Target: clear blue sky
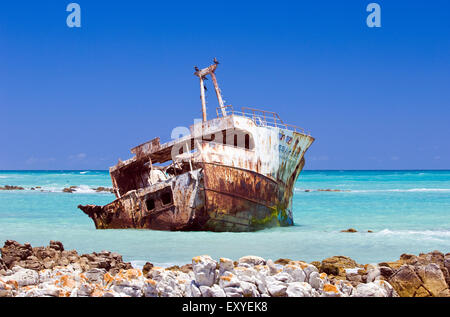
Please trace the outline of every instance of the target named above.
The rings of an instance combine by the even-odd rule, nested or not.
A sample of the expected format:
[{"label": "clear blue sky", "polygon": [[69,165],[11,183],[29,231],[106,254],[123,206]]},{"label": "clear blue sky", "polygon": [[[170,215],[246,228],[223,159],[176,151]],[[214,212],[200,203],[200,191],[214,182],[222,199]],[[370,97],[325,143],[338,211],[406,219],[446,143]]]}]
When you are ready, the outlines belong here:
[{"label": "clear blue sky", "polygon": [[[172,127],[192,125],[192,119],[201,117],[198,82],[193,75],[193,66],[206,67],[215,56],[221,61],[217,75],[226,101],[236,106],[249,106],[277,111],[285,121],[308,129],[316,139],[307,156],[306,169],[450,169],[450,0],[424,1],[377,1],[381,6],[381,28],[367,28],[366,23],[368,1],[343,0],[339,1],[118,1],[80,0],[82,25],[79,29],[66,27],[66,6],[72,1],[3,1],[0,7],[0,169],[105,169],[122,159],[130,158],[129,149],[156,136],[169,141]],[[210,88],[208,110],[211,117],[215,113],[216,101]]]}]

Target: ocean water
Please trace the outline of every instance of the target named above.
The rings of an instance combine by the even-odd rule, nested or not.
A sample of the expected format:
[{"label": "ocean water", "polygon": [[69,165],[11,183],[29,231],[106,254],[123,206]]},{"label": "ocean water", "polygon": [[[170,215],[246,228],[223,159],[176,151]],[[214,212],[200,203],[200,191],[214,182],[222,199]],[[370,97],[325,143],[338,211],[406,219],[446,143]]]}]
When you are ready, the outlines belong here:
[{"label": "ocean water", "polygon": [[[80,253],[105,250],[120,252],[124,258],[138,266],[148,261],[161,266],[190,263],[193,256],[207,254],[214,258],[225,257],[236,259],[245,255],[257,255],[272,259],[285,258],[308,261],[320,260],[335,255],[350,256],[360,263],[371,263],[395,260],[403,253],[417,253],[437,250],[450,253],[450,171],[303,171],[295,186],[293,209],[295,226],[269,229],[248,233],[174,232],[143,230],[96,230],[92,220],[77,208],[78,204],[105,204],[115,199],[111,193],[96,193],[90,188],[99,186],[112,187],[108,171],[0,171],[0,186],[15,185],[26,187],[25,191],[0,191],[0,243],[11,238],[22,243],[29,242],[34,246],[47,245],[50,239],[62,241],[66,249],[75,249]],[[73,194],[63,193],[61,189],[72,185],[80,186],[79,190]],[[333,189],[346,190],[339,192],[304,191],[308,189]],[[358,233],[343,233],[339,231],[352,227],[358,229]],[[29,190],[40,185],[42,190]]]}]

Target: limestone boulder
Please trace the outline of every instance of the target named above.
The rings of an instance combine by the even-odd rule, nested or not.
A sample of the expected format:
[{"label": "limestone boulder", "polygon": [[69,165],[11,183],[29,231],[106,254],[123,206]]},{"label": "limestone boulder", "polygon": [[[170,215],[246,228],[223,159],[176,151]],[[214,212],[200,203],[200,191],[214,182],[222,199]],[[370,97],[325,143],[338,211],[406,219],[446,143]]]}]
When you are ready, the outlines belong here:
[{"label": "limestone boulder", "polygon": [[304,282],[306,279],[306,274],[301,267],[297,265],[288,264],[283,267],[283,272],[291,276],[292,281],[295,282]]},{"label": "limestone boulder", "polygon": [[226,297],[243,297],[243,291],[241,287],[226,287],[223,289],[226,295]]},{"label": "limestone boulder", "polygon": [[105,269],[101,269],[95,268],[93,269],[91,269],[85,273],[86,278],[89,283],[93,283],[102,284],[104,276],[107,272]]},{"label": "limestone boulder", "polygon": [[180,278],[172,272],[168,272],[164,278],[157,284],[156,289],[159,297],[183,297],[190,282],[185,279]]},{"label": "limestone boulder", "polygon": [[321,295],[321,297],[342,297],[344,294],[340,291],[338,287],[332,284],[328,283],[324,284]]},{"label": "limestone boulder", "polygon": [[317,272],[312,272],[309,277],[309,284],[316,290],[321,290],[323,287],[325,283],[324,277],[319,273]]},{"label": "limestone boulder", "polygon": [[278,273],[278,270],[274,262],[270,259],[266,262],[266,264],[269,269],[269,271],[270,275],[274,275],[274,274]]},{"label": "limestone boulder", "polygon": [[260,294],[257,287],[254,283],[242,281],[241,280],[240,287],[242,289],[242,293],[244,297],[260,297]]},{"label": "limestone boulder", "polygon": [[206,286],[211,287],[215,283],[216,279],[216,270],[218,266],[216,262],[208,255],[198,256],[193,258],[192,261],[193,272],[194,272],[196,283],[200,286]]},{"label": "limestone boulder", "polygon": [[367,269],[366,279],[366,283],[369,283],[374,281],[378,279],[381,275],[381,271],[378,267],[372,266]]},{"label": "limestone boulder", "polygon": [[289,274],[286,272],[281,272],[271,276],[276,280],[285,283],[287,283],[294,282],[294,278]]},{"label": "limestone boulder", "polygon": [[237,278],[241,281],[252,283],[256,283],[256,280],[257,272],[253,267],[247,268],[249,267],[241,267],[239,266],[235,268],[234,269],[233,271]]},{"label": "limestone boulder", "polygon": [[288,284],[275,280],[269,282],[267,285],[268,293],[273,297],[287,297],[287,292]]},{"label": "limestone boulder", "polygon": [[111,285],[111,289],[116,292],[122,295],[122,296],[139,297],[143,296],[143,291],[145,283],[145,279],[141,270],[135,269],[130,269],[128,270],[122,270],[117,274],[113,276],[108,273],[104,277],[106,285]]},{"label": "limestone boulder", "polygon": [[388,297],[388,294],[384,287],[383,287],[377,283],[371,282],[369,283],[362,283],[357,286],[355,290],[354,297]]},{"label": "limestone boulder", "polygon": [[3,278],[7,281],[13,281],[17,282],[18,286],[20,287],[39,284],[39,279],[40,281],[39,275],[36,271],[27,269],[25,269],[16,266],[13,269],[14,274],[5,277]]},{"label": "limestone boulder", "polygon": [[219,263],[219,274],[221,275],[225,272],[233,272],[234,266],[234,264],[232,260],[227,258],[220,258]]},{"label": "limestone boulder", "polygon": [[310,284],[309,284],[305,282],[292,282],[294,283],[289,283],[287,288],[286,293],[288,297],[313,297],[313,290]]},{"label": "limestone boulder", "polygon": [[158,297],[157,284],[158,283],[154,280],[150,279],[147,279],[144,281],[143,292],[144,297]]},{"label": "limestone boulder", "polygon": [[205,286],[200,286],[200,291],[202,295],[202,297],[226,297],[226,295],[225,291],[216,284],[211,287]]},{"label": "limestone boulder", "polygon": [[336,286],[343,295],[343,296],[347,297],[352,295],[354,290],[354,288],[352,284],[347,281],[339,280],[337,280],[335,284]]},{"label": "limestone boulder", "polygon": [[9,283],[5,281],[0,277],[0,297],[13,297],[15,294],[18,287],[17,283]]},{"label": "limestone boulder", "polygon": [[219,281],[219,285],[223,290],[225,293],[227,297],[242,297],[244,296],[243,291],[241,286],[241,282],[236,275],[230,272],[226,272],[224,275],[220,276]]},{"label": "limestone boulder", "polygon": [[265,259],[261,258],[263,257],[253,256],[243,256],[245,257],[241,257],[238,262],[240,266],[242,264],[247,264],[251,266],[260,265],[265,265],[266,263]]},{"label": "limestone boulder", "polygon": [[236,275],[230,272],[228,272],[219,277],[219,286],[223,289],[233,287],[240,287],[241,282]]}]

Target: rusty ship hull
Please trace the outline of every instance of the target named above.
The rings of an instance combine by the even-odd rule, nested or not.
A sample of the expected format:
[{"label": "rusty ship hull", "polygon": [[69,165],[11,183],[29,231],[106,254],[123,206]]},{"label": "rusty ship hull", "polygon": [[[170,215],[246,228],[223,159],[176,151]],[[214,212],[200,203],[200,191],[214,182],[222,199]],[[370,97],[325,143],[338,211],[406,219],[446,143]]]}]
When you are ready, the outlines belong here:
[{"label": "rusty ship hull", "polygon": [[[243,107],[240,111],[235,111],[233,106],[221,106],[220,90],[216,87],[220,106],[217,112],[217,118],[206,120],[205,110],[202,121],[194,123],[183,137],[163,144],[157,138],[133,148],[131,151],[135,156],[110,168],[110,173],[116,198],[113,202],[104,206],[87,205],[79,206],[94,222],[97,229],[120,229],[129,228],[180,231],[253,231],[271,227],[293,225],[292,200],[294,185],[305,163],[304,155],[315,139],[300,128],[285,124],[276,113]],[[202,88],[205,72],[211,74],[211,67],[196,73],[200,79]]]}]

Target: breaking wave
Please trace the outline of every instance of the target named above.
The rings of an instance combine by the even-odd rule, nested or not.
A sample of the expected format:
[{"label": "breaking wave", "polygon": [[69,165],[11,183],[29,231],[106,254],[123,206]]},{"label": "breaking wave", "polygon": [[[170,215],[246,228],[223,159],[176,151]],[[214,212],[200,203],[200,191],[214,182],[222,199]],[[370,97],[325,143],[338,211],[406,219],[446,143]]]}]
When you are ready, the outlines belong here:
[{"label": "breaking wave", "polygon": [[75,193],[89,194],[90,193],[96,193],[96,191],[89,186],[85,185],[79,185],[78,187],[74,189],[75,191]]},{"label": "breaking wave", "polygon": [[446,188],[413,188],[409,189],[390,189],[370,190],[351,190],[351,192],[359,193],[370,192],[450,192],[450,189]]},{"label": "breaking wave", "polygon": [[430,237],[450,237],[450,230],[393,230],[385,229],[375,233],[377,235],[387,236],[394,235],[418,235]]},{"label": "breaking wave", "polygon": [[[184,263],[184,264],[176,262],[153,262],[152,260],[152,264],[156,267],[162,267],[166,268],[177,265],[180,266],[181,266],[187,263]],[[148,261],[144,260],[132,260],[130,262],[133,268],[137,268],[142,269],[143,267]]]}]

